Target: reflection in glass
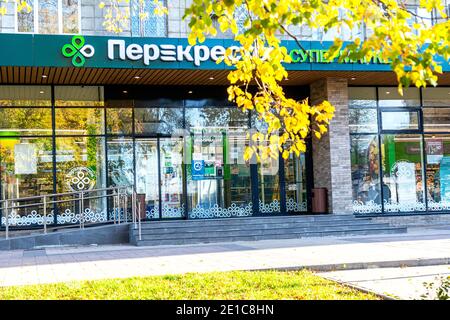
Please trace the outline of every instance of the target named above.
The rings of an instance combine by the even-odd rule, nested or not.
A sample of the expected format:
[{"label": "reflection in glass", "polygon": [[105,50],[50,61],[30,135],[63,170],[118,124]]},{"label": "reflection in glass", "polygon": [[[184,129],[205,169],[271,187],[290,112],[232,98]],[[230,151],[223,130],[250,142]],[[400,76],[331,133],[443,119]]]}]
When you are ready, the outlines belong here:
[{"label": "reflection in glass", "polygon": [[412,111],[410,112],[407,111],[403,112],[381,112],[382,126],[382,130],[417,130],[419,125],[418,121],[419,116],[417,111]]},{"label": "reflection in glass", "polygon": [[307,210],[306,185],[305,166],[305,155],[300,153],[300,157],[295,156],[294,154],[290,154],[288,159],[284,159],[284,164],[286,187],[286,208],[288,212],[301,212]]},{"label": "reflection in glass", "polygon": [[248,112],[243,112],[239,109],[235,107],[231,108],[212,108],[190,108],[186,109],[186,128],[202,128],[209,127],[230,128],[234,127],[238,128],[247,127],[248,125]]},{"label": "reflection in glass", "polygon": [[258,178],[259,200],[259,210],[261,214],[270,213],[279,213],[280,211],[279,167],[279,159],[274,159],[270,157],[258,163]]},{"label": "reflection in glass", "polygon": [[162,218],[179,218],[184,216],[184,209],[182,196],[183,194],[183,138],[167,138],[165,139],[160,139],[160,159],[161,181],[161,186]]},{"label": "reflection in glass", "polygon": [[66,138],[56,138],[56,167],[57,189],[57,193],[97,189],[106,187],[106,177],[104,163],[105,152],[104,147],[104,140],[100,137],[70,137]]},{"label": "reflection in glass", "polygon": [[53,193],[52,166],[52,138],[47,138],[0,137],[0,153],[1,195],[2,199],[12,199],[22,197],[27,197]]},{"label": "reflection in glass", "polygon": [[146,133],[153,133],[170,134],[174,133],[178,129],[182,129],[183,125],[183,110],[180,108],[135,108],[135,133],[139,134]]},{"label": "reflection in glass", "polygon": [[433,132],[450,132],[450,108],[423,108],[423,123],[424,131]]},{"label": "reflection in glass", "polygon": [[124,138],[109,138],[107,141],[107,151],[108,159],[107,157],[108,175],[108,186],[130,186],[134,184],[133,155],[133,142],[131,138]]},{"label": "reflection in glass", "polygon": [[90,108],[56,108],[55,114],[56,116],[56,134],[67,135],[98,135],[104,133],[104,109],[96,108],[98,109]]},{"label": "reflection in glass", "polygon": [[132,134],[132,108],[106,108],[107,116],[107,133],[118,134]]},{"label": "reflection in glass", "polygon": [[50,108],[4,108],[0,108],[0,136],[14,136],[47,135],[52,135],[52,117]]},{"label": "reflection in glass", "polygon": [[425,135],[426,170],[427,191],[428,197],[428,210],[435,211],[450,210],[450,136],[446,135]]},{"label": "reflection in glass", "polygon": [[145,210],[147,218],[160,218],[159,213],[159,193],[158,158],[157,142],[156,139],[145,139],[140,140],[136,140],[135,144],[136,158],[136,193],[145,195]]},{"label": "reflection in glass", "polygon": [[51,86],[22,86],[2,85],[0,88],[0,106],[11,106],[38,107],[51,106]]},{"label": "reflection in glass", "polygon": [[376,89],[375,87],[348,87],[348,102],[350,108],[363,107],[372,107],[372,108],[377,106]]},{"label": "reflection in glass", "polygon": [[398,89],[395,87],[378,87],[379,103],[379,107],[403,107],[420,106],[420,92],[418,88],[403,88],[403,96],[398,93]]},{"label": "reflection in glass", "polygon": [[18,32],[25,32],[30,33],[34,32],[34,14],[35,10],[34,5],[34,0],[24,0],[24,1],[27,5],[21,10],[17,12],[17,24]]},{"label": "reflection in glass", "polygon": [[63,33],[67,33],[74,34],[80,32],[78,19],[79,15],[78,9],[80,0],[62,0],[62,13],[63,29]]},{"label": "reflection in glass", "polygon": [[377,110],[375,109],[349,109],[349,124],[350,132],[358,133],[363,132],[371,133],[378,131]]},{"label": "reflection in glass", "polygon": [[[53,193],[52,154],[52,138],[28,138],[0,137],[0,196],[1,200],[23,198]],[[22,227],[24,226],[38,223],[37,215],[43,215],[43,210],[42,206],[34,206],[35,201],[22,201],[14,203],[17,205],[29,205],[29,206],[15,209],[8,212],[10,225]],[[2,208],[2,217],[5,215]]]},{"label": "reflection in glass", "polygon": [[[355,213],[381,213],[381,197],[379,173],[379,160],[378,135],[363,135],[361,136],[351,136],[351,161],[352,179],[353,201],[353,209]],[[385,199],[389,193],[387,185],[384,185]]]},{"label": "reflection in glass", "polygon": [[422,168],[423,163],[422,154],[422,140],[420,135],[399,134],[395,135],[382,135],[382,152],[383,174],[383,180],[389,190],[383,190],[385,198],[390,200],[385,201],[384,206],[385,212],[401,212],[426,211],[425,202],[425,194],[423,185]]},{"label": "reflection in glass", "polygon": [[[82,137],[56,138],[56,189],[57,193],[68,193],[105,188],[106,184],[105,152],[104,139],[99,137],[94,137]],[[85,215],[85,219],[91,222],[101,222],[106,221],[107,217],[106,210],[106,199],[85,199],[83,203],[83,211]],[[74,218],[79,213],[80,207],[79,193],[57,198],[68,202],[58,203],[59,222],[66,223],[71,222],[70,216]],[[95,194],[91,193],[88,196],[101,196],[100,191]]]},{"label": "reflection in glass", "polygon": [[[155,3],[152,1],[147,1],[131,0],[131,30],[132,36],[143,37],[165,37],[167,34],[166,15],[156,15],[154,11],[156,7]],[[163,4],[166,2],[162,0]]]},{"label": "reflection in glass", "polygon": [[423,107],[424,106],[434,106],[438,107],[445,106],[450,106],[450,88],[443,87],[439,88],[426,88],[422,90]]},{"label": "reflection in glass", "polygon": [[54,90],[55,94],[55,106],[76,107],[80,107],[84,106],[89,107],[104,106],[103,93],[103,87],[95,86],[55,86]]},{"label": "reflection in glass", "polygon": [[39,33],[44,34],[54,34],[59,32],[58,27],[58,0],[38,0],[39,4],[38,18],[39,28]]}]

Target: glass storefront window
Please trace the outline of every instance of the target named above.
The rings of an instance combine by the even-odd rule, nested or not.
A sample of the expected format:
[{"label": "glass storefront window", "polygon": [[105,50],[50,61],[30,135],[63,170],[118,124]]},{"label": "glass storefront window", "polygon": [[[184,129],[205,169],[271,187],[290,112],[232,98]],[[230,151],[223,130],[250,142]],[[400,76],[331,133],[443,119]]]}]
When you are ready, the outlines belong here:
[{"label": "glass storefront window", "polygon": [[66,192],[70,192],[104,188],[106,187],[105,162],[104,164],[105,154],[104,139],[100,137],[70,137],[66,138],[56,138],[56,167],[57,189],[57,193]]},{"label": "glass storefront window", "polygon": [[[446,183],[447,151],[450,155],[450,134],[450,88],[426,88],[421,91],[416,88],[405,88],[403,97],[398,94],[397,88],[378,87],[378,106],[383,109],[372,109],[354,108],[349,110],[353,191],[353,212],[358,213],[382,213],[437,211],[450,211],[450,202],[445,197],[442,185]],[[377,123],[375,110],[382,113]],[[378,132],[375,125],[380,125],[382,131]],[[381,156],[382,163],[378,164],[378,156]],[[381,146],[378,146],[378,139],[381,139]],[[370,189],[376,197],[370,196]],[[383,179],[378,177],[380,171]],[[349,98],[353,95],[349,92]],[[403,107],[415,107],[407,109]]]},{"label": "glass storefront window", "polygon": [[423,108],[423,123],[424,131],[429,132],[450,132],[450,108]]},{"label": "glass storefront window", "polygon": [[421,103],[420,98],[420,92],[418,88],[403,88],[403,96],[399,94],[396,87],[379,87],[378,89],[379,107],[405,107],[420,106]]},{"label": "glass storefront window", "polygon": [[174,133],[178,129],[182,129],[183,125],[183,110],[180,108],[135,108],[135,134],[170,134]]},{"label": "glass storefront window", "polygon": [[426,172],[428,202],[427,200],[428,210],[433,211],[437,211],[448,210],[450,207],[450,135],[425,135]]},{"label": "glass storefront window", "polygon": [[248,113],[243,112],[236,107],[230,108],[209,107],[205,108],[186,108],[186,128],[203,128],[207,127],[209,128],[213,127],[224,128],[237,128],[248,127]]},{"label": "glass storefront window", "polygon": [[441,87],[443,88],[426,88],[422,90],[423,107],[424,106],[434,106],[438,107],[445,106],[450,106],[450,88],[446,87]]},{"label": "glass storefront window", "polygon": [[90,108],[56,108],[55,112],[56,120],[56,134],[65,135],[99,135],[104,133],[104,109],[96,108],[98,109]]},{"label": "glass storefront window", "polygon": [[2,107],[0,110],[0,136],[11,136],[52,135],[52,116],[50,108],[8,108]]},{"label": "glass storefront window", "polygon": [[368,107],[377,107],[376,88],[374,87],[348,87],[348,99],[349,107],[351,108]]},{"label": "glass storefront window", "polygon": [[422,173],[423,160],[422,155],[422,139],[420,135],[402,134],[396,134],[394,135],[381,135],[382,146],[383,180],[385,185],[383,191],[385,200],[384,205],[385,212],[401,212],[426,211],[425,200],[425,196]]},{"label": "glass storefront window", "polygon": [[[22,137],[12,138],[0,138],[0,199],[12,199],[23,198],[53,193],[53,185],[52,138],[26,138]],[[9,225],[22,227],[37,223],[36,215],[43,215],[43,206],[35,206],[33,201],[20,201],[15,203],[29,206],[14,209],[9,212]],[[52,211],[46,213],[51,217]]]},{"label": "glass storefront window", "polygon": [[400,111],[398,112],[382,112],[381,114],[382,130],[415,130],[419,129],[419,115],[417,111]]},{"label": "glass storefront window", "polygon": [[8,106],[13,107],[20,106],[29,107],[31,106],[36,107],[51,107],[51,86],[24,86],[2,85],[0,88],[0,106]]},{"label": "glass storefront window", "polygon": [[93,107],[104,106],[103,87],[95,86],[55,86],[54,90],[55,94],[55,106],[68,107]]},{"label": "glass storefront window", "polygon": [[107,141],[107,158],[108,180],[108,186],[130,186],[134,184],[134,171],[133,160],[134,162],[133,141],[131,138],[125,138],[122,137],[118,138],[109,138]]},{"label": "glass storefront window", "polygon": [[376,109],[349,109],[349,127],[351,133],[360,133],[362,132],[369,133],[378,132],[378,118]]},{"label": "glass storefront window", "polygon": [[[63,199],[67,201],[58,204],[58,223],[73,223],[80,211],[79,191],[85,191],[104,188],[106,187],[106,172],[104,139],[100,137],[94,137],[80,137],[56,138],[56,189],[57,193],[76,193],[57,198],[61,200]],[[83,211],[86,221],[91,222],[103,222],[107,220],[107,209],[106,199],[97,198],[99,199],[85,199],[83,202]],[[91,193],[90,196],[100,196],[102,192],[96,192],[96,194]]]},{"label": "glass storefront window", "polygon": [[0,137],[0,155],[1,195],[2,199],[9,199],[20,198],[53,193],[53,187],[52,170],[53,166],[52,157],[52,138],[48,138]]},{"label": "glass storefront window", "polygon": [[133,120],[132,122],[133,112],[132,108],[106,108],[107,120],[107,133],[114,134],[131,134],[132,132]]},{"label": "glass storefront window", "polygon": [[[378,135],[360,135],[358,136],[351,136],[351,163],[352,179],[353,201],[353,209],[355,213],[381,213],[381,195],[379,173],[379,160]],[[385,190],[387,191],[387,187],[384,185]]]}]

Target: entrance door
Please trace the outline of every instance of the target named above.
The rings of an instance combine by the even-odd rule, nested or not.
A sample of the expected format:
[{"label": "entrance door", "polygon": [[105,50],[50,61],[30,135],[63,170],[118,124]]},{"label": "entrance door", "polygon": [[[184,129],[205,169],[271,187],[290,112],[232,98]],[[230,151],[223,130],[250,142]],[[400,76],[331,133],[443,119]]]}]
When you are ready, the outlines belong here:
[{"label": "entrance door", "polygon": [[193,129],[189,146],[190,158],[187,173],[187,196],[189,212],[189,218],[193,219],[204,218],[220,218],[227,217],[248,216],[253,215],[251,193],[251,183],[250,164],[243,160],[245,132],[237,128],[229,128],[225,131],[221,128],[210,127],[199,129]]},{"label": "entrance door", "polygon": [[145,197],[145,205],[146,217],[150,219],[181,218],[184,216],[184,208],[182,199],[183,189],[183,166],[182,162],[183,148],[183,140],[175,138],[147,138],[143,139],[136,139],[136,187],[137,193]]},{"label": "entrance door", "polygon": [[145,195],[145,205],[146,217],[150,219],[156,219],[160,218],[159,202],[160,198],[159,191],[158,150],[158,142],[156,138],[154,139],[137,139],[135,143],[136,161],[136,190],[138,194]]}]

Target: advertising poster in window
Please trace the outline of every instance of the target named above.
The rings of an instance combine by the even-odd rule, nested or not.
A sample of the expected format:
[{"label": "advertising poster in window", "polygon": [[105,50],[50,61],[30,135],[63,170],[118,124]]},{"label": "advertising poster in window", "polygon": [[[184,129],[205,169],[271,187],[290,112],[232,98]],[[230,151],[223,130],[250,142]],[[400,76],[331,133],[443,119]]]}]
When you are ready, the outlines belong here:
[{"label": "advertising poster in window", "polygon": [[426,145],[427,163],[430,164],[436,164],[440,163],[440,162],[443,157],[443,141],[439,139],[429,139],[427,140],[426,141]]},{"label": "advertising poster in window", "polygon": [[15,170],[15,174],[37,174],[37,161],[36,144],[16,144],[14,147]]},{"label": "advertising poster in window", "polygon": [[415,164],[404,160],[400,160],[395,163],[392,169],[391,173],[395,178],[398,200],[399,203],[406,203],[410,202],[414,203],[417,199],[416,188]]}]

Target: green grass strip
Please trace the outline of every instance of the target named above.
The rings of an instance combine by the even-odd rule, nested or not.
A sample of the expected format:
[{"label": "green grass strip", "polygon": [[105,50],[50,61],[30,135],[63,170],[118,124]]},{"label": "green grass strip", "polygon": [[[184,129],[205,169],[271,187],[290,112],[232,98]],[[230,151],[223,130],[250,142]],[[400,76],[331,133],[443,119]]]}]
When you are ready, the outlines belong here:
[{"label": "green grass strip", "polygon": [[0,288],[0,300],[11,299],[23,300],[30,299],[43,299],[100,300],[149,299],[153,300],[164,299],[176,300],[181,299],[199,299],[203,300],[220,299],[254,299],[263,300],[267,299],[314,300],[365,300],[380,299],[376,296],[356,290],[322,278],[307,270],[299,271],[244,271],[201,273],[190,273],[186,274],[129,278],[71,282],[52,284],[6,287]]}]

